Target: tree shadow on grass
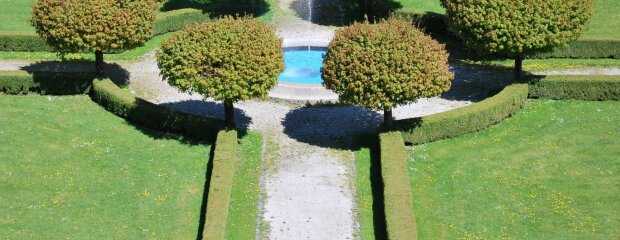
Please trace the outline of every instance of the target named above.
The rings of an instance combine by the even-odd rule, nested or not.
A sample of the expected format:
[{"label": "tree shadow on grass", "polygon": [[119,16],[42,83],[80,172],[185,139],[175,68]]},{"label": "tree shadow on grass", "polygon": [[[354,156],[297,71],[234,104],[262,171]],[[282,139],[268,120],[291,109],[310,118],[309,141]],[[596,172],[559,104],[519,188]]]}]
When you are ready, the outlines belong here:
[{"label": "tree shadow on grass", "polygon": [[512,83],[513,73],[511,68],[487,65],[488,66],[469,64],[456,61],[450,62],[450,70],[455,74],[455,78],[452,82],[450,90],[442,94],[441,98],[448,100],[477,102],[494,95],[510,84]]},{"label": "tree shadow on grass", "polygon": [[190,8],[199,9],[210,16],[215,18],[226,15],[241,15],[250,14],[256,17],[261,17],[270,11],[270,6],[263,0],[170,0],[162,5],[161,10],[163,12],[186,8]]}]

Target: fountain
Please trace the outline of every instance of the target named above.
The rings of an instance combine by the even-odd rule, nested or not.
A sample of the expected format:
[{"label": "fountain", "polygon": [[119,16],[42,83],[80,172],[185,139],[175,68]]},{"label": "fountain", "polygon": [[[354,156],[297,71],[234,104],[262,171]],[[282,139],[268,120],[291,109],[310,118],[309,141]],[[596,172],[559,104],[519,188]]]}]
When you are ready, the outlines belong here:
[{"label": "fountain", "polygon": [[306,0],[304,5],[306,15],[302,17],[307,22],[305,35],[307,40],[305,46],[290,47],[284,49],[285,53],[284,52],[285,69],[279,77],[279,82],[309,84],[321,84],[322,82],[320,70],[322,66],[323,56],[326,52],[324,48],[315,47],[312,42],[313,14],[313,0]]}]

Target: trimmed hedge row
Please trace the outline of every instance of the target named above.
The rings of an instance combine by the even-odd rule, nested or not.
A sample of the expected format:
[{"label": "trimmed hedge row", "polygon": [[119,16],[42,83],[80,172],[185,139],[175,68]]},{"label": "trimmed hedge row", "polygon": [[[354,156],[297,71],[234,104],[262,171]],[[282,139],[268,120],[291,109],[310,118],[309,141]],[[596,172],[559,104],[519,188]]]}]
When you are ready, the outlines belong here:
[{"label": "trimmed hedge row", "polygon": [[407,19],[411,19],[412,23],[423,30],[428,33],[435,33],[448,34],[447,18],[442,14],[431,12],[411,10],[407,10],[399,9],[394,12],[394,17],[399,17]]},{"label": "trimmed hedge row", "polygon": [[26,94],[32,92],[44,94],[63,95],[85,94],[89,92],[92,86],[92,82],[95,77],[94,73],[77,73],[41,72],[34,72],[30,73],[25,71],[0,71],[0,91],[9,94]]},{"label": "trimmed hedge row", "polygon": [[553,75],[551,76],[532,76],[530,81],[529,92],[529,96],[533,98],[566,99],[591,100],[620,100],[620,76],[590,75]]},{"label": "trimmed hedge row", "polygon": [[405,151],[405,146],[401,132],[389,132],[379,134],[380,146],[380,152],[381,172],[384,188],[384,201],[387,230],[388,239],[406,239],[415,240],[417,237],[416,227],[412,199],[412,193],[411,189],[407,163],[407,154]]},{"label": "trimmed hedge row", "polygon": [[45,51],[52,51],[51,47],[48,46],[46,42],[35,33],[4,33],[0,35],[0,51],[30,52]]},{"label": "trimmed hedge row", "polygon": [[224,121],[198,116],[182,112],[154,104],[136,97],[128,91],[121,89],[109,79],[97,79],[93,81],[93,85],[91,97],[96,102],[100,104],[110,111],[119,116],[154,129],[181,133],[198,139],[213,140],[218,130],[224,126]]},{"label": "trimmed hedge row", "polygon": [[223,130],[218,133],[212,161],[213,166],[209,189],[204,228],[202,233],[203,239],[221,240],[225,239],[226,228],[233,184],[234,180],[234,174],[237,162],[237,132],[234,130]]},{"label": "trimmed hedge row", "polygon": [[[158,14],[156,21],[153,35],[156,36],[175,31],[181,30],[188,24],[201,22],[210,19],[208,15],[197,9],[180,9]],[[0,51],[29,52],[48,52],[52,50],[43,39],[33,32],[27,32],[25,33],[4,33],[0,34]]]},{"label": "trimmed hedge row", "polygon": [[536,58],[540,59],[551,58],[581,58],[579,59],[588,58],[611,58],[620,59],[620,40],[578,40],[571,43],[566,47],[561,47],[553,49],[551,52],[539,53],[527,57],[530,58]]},{"label": "trimmed hedge row", "polygon": [[201,10],[195,9],[180,9],[178,10],[171,11],[158,14],[155,24],[154,34],[155,36],[164,34],[170,32],[178,31],[183,29],[187,25],[193,23],[197,23],[202,22],[209,19],[209,15],[205,14]]},{"label": "trimmed hedge row", "polygon": [[495,124],[512,115],[518,111],[526,104],[528,95],[528,84],[514,84],[507,87],[494,96],[477,103],[449,111],[418,118],[405,119],[394,121],[395,129],[402,131],[405,141],[411,144],[419,144],[457,136],[467,133],[479,131]]}]

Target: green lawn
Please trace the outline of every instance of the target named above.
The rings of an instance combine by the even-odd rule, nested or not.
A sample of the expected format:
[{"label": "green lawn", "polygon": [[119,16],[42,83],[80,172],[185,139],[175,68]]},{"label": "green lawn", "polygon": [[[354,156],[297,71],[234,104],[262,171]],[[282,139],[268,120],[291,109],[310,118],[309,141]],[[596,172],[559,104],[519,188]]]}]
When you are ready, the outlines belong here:
[{"label": "green lawn", "polygon": [[174,239],[194,239],[197,233],[205,179],[205,173],[210,149],[208,145],[188,141],[154,131],[139,129],[110,113],[91,101],[88,96],[53,97],[35,95],[23,96],[0,95],[0,181],[0,239],[140,239],[151,238]]},{"label": "green lawn", "polygon": [[36,0],[0,0],[0,5],[2,8],[0,11],[0,33],[15,32],[34,32],[35,30],[30,26],[29,21],[31,17],[32,6]]},{"label": "green lawn", "polygon": [[611,101],[605,102],[532,100],[526,109],[500,124],[488,130],[455,138],[409,148],[410,154],[409,165],[418,235],[419,239],[614,239],[620,236],[620,151],[620,103]]},{"label": "green lawn", "polygon": [[259,179],[262,167],[261,165],[262,159],[262,136],[257,133],[252,132],[242,137],[239,144],[239,161],[235,172],[234,183],[231,195],[231,203],[229,209],[228,223],[226,229],[226,239],[237,239],[241,240],[248,239],[254,239],[256,234],[258,211],[259,183]]}]

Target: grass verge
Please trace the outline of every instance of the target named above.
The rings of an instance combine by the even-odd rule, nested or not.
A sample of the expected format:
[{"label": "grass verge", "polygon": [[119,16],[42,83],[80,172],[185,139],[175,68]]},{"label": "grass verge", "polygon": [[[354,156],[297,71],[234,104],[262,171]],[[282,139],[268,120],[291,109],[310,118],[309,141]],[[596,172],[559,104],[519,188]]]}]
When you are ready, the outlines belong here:
[{"label": "grass verge", "polygon": [[256,239],[256,234],[258,211],[259,185],[259,180],[261,171],[262,153],[262,137],[260,133],[250,132],[246,135],[241,137],[238,147],[239,160],[237,166],[237,170],[235,171],[234,184],[232,189],[228,220],[226,228],[226,239]]}]

